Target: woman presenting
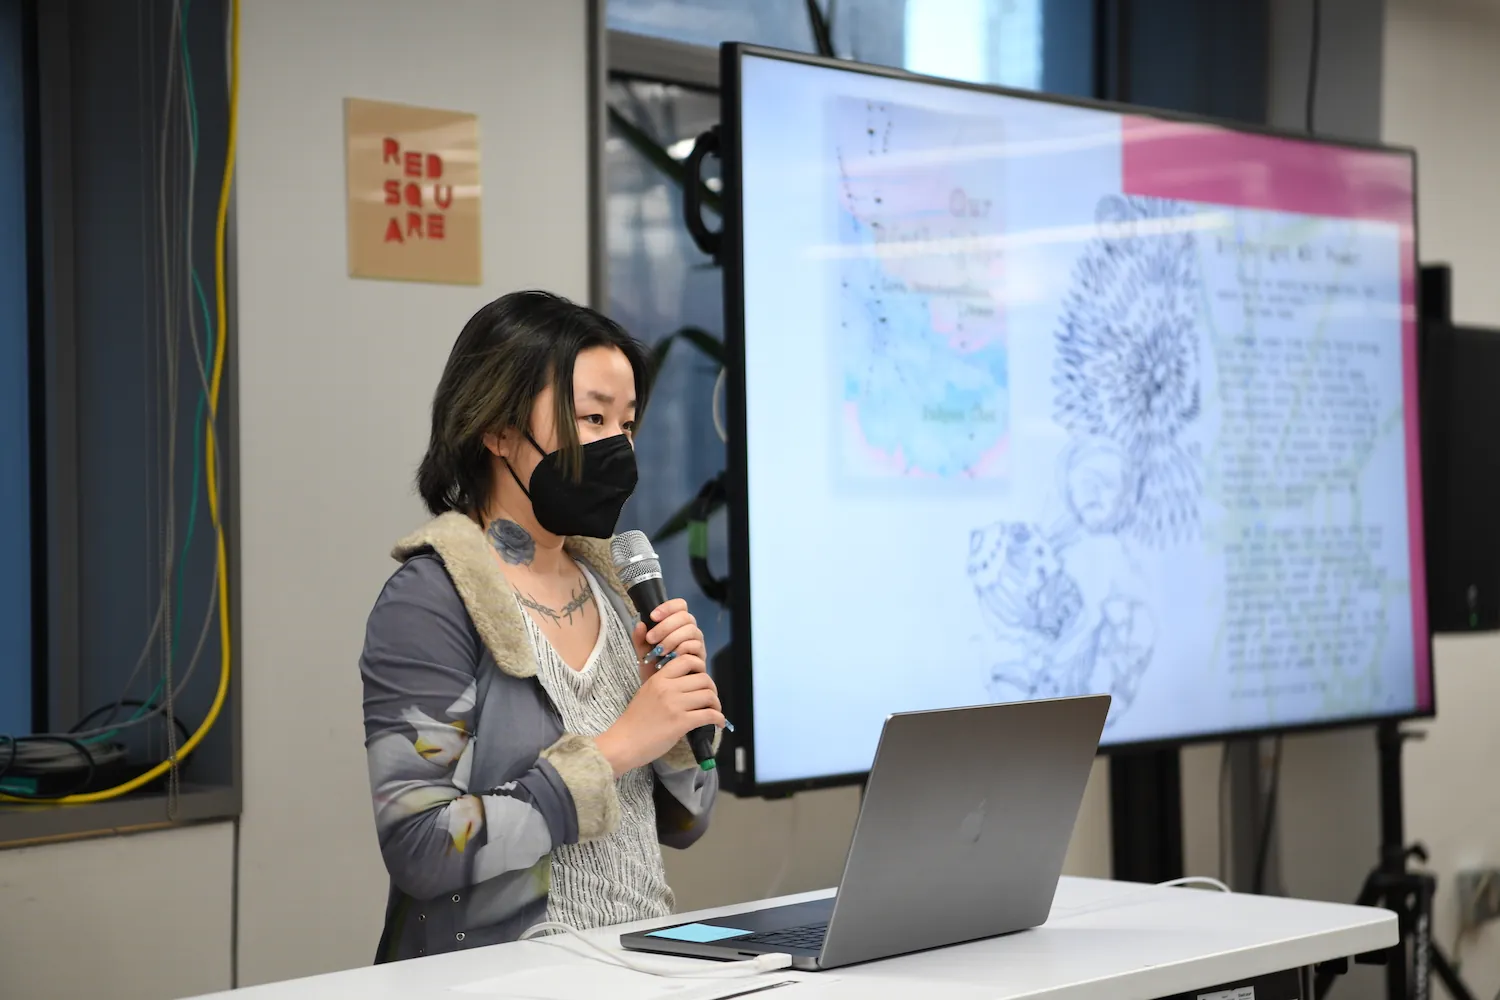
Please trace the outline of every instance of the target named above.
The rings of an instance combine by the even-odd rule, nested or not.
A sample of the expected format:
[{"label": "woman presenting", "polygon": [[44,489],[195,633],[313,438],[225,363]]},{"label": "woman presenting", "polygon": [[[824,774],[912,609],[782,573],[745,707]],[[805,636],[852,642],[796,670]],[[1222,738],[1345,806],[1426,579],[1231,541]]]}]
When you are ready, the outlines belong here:
[{"label": "woman presenting", "polygon": [[513,940],[538,921],[556,920],[580,929],[668,915],[673,905],[659,846],[687,847],[703,834],[717,789],[717,772],[700,770],[683,736],[697,726],[724,726],[715,685],[705,670],[703,634],[681,599],[654,610],[650,629],[635,620],[607,552],[620,510],[637,483],[633,440],[649,389],[647,354],[619,325],[593,311],[542,292],[507,294],[471,318],[454,345],[433,400],[431,438],[417,475],[419,493],[435,519],[394,549],[400,564],[371,610],[361,662],[367,754],[379,842],[391,883],[379,963]]}]

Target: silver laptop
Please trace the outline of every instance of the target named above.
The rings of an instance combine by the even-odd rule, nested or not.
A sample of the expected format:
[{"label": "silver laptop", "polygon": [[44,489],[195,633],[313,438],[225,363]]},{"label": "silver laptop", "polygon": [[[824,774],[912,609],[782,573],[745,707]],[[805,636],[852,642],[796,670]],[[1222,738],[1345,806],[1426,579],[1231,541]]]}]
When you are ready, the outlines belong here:
[{"label": "silver laptop", "polygon": [[631,950],[723,960],[744,959],[767,953],[789,953],[797,970],[828,969],[1033,928],[1047,919],[1110,703],[1108,694],[890,715],[885,721],[839,887],[835,897],[624,934],[620,944]]}]

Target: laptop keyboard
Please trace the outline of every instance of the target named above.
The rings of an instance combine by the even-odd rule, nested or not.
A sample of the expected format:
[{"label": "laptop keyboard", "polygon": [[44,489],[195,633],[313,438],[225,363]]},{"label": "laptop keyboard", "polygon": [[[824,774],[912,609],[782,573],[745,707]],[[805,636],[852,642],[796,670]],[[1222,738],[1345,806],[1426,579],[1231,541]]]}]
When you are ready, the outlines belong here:
[{"label": "laptop keyboard", "polygon": [[824,921],[772,931],[763,932],[735,939],[734,944],[750,943],[768,947],[791,948],[816,951],[821,949],[827,931],[828,921]]}]

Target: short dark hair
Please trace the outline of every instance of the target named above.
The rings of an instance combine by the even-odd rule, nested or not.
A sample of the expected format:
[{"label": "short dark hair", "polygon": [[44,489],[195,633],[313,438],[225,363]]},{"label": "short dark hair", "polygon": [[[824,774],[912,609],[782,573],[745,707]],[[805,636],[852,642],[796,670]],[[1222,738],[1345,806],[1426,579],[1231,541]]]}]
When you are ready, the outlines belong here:
[{"label": "short dark hair", "polygon": [[523,291],[507,294],[481,308],[467,323],[452,348],[433,399],[430,442],[417,471],[417,489],[432,515],[454,510],[476,517],[491,497],[494,458],[484,444],[485,435],[511,429],[529,432],[533,403],[547,385],[554,388],[558,448],[563,452],[565,466],[576,475],[581,463],[573,398],[573,371],[579,353],[592,347],[616,347],[624,353],[634,372],[637,425],[644,414],[651,381],[649,352],[617,323],[594,310],[545,291]]}]

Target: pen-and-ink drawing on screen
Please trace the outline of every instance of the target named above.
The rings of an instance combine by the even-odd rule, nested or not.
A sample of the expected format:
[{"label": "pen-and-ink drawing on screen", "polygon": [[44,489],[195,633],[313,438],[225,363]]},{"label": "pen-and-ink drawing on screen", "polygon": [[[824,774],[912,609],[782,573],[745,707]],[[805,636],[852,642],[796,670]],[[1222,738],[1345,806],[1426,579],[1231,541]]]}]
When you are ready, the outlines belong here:
[{"label": "pen-and-ink drawing on screen", "polygon": [[1069,566],[1069,550],[1084,536],[1114,536],[1128,567],[1133,544],[1159,550],[1190,541],[1198,530],[1202,472],[1198,445],[1184,437],[1201,413],[1199,346],[1195,311],[1200,282],[1193,233],[1179,222],[1188,216],[1184,206],[1158,199],[1108,195],[1096,207],[1097,232],[1075,264],[1055,338],[1054,419],[1072,435],[1059,460],[1057,493],[1064,511],[1048,525],[1001,520],[971,533],[968,569],[986,624],[1003,652],[990,669],[990,691],[998,698],[1056,696],[1108,691],[1113,697],[1110,724],[1128,710],[1154,652],[1157,623],[1147,603],[1131,591],[1130,573],[1121,574],[1091,604]]}]

